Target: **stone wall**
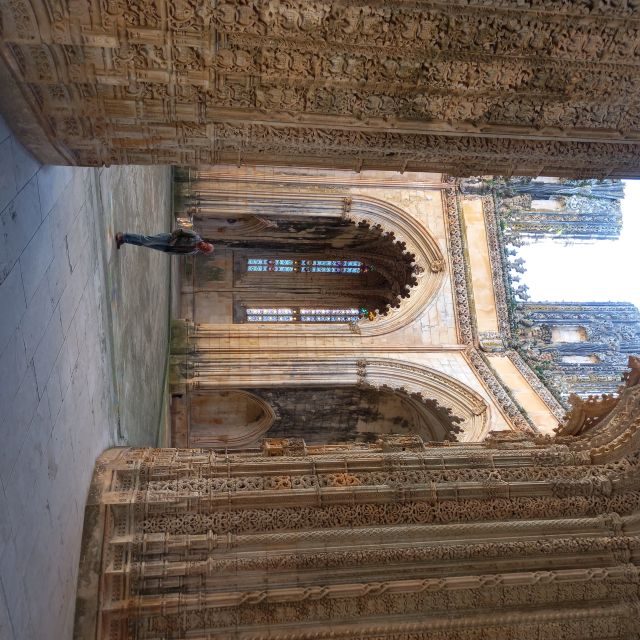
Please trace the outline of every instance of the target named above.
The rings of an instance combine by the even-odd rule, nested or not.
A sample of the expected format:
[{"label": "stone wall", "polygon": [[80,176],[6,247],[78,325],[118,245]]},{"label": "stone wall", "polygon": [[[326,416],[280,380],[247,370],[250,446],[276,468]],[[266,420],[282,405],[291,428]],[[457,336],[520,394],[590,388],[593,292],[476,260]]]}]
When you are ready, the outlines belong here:
[{"label": "stone wall", "polygon": [[42,161],[88,164],[171,164],[201,166],[222,162],[335,167],[357,170],[365,168],[444,171],[454,175],[638,176],[640,169],[640,110],[632,98],[638,91],[638,12],[632,3],[515,3],[498,0],[408,3],[397,0],[354,4],[348,0],[296,1],[224,0],[213,5],[189,0],[83,3],[73,0],[12,0],[2,5],[2,109],[30,147]]},{"label": "stone wall", "polygon": [[555,637],[570,640],[638,638],[640,521],[639,462],[640,387],[636,370],[616,407],[597,424],[582,420],[569,434],[553,438],[508,432],[492,433],[484,444],[451,444],[425,447],[420,438],[388,436],[371,445],[311,446],[298,439],[266,440],[261,451],[219,454],[201,450],[110,450],[98,461],[87,507],[75,637],[101,640],[193,638],[311,640],[359,638],[453,640],[523,640]]},{"label": "stone wall", "polygon": [[[461,419],[459,439],[480,440],[491,429],[553,429],[558,419],[542,401],[534,402],[531,421],[476,348],[486,332],[478,323],[478,290],[469,295],[466,255],[481,256],[488,266],[487,240],[483,247],[469,231],[468,221],[460,218],[455,185],[431,174],[392,175],[366,171],[361,173],[297,169],[241,168],[227,167],[181,170],[177,187],[180,220],[206,235],[216,233],[220,239],[213,277],[205,278],[210,260],[195,258],[201,265],[194,270],[187,261],[182,288],[186,343],[173,355],[174,445],[189,446],[189,394],[219,389],[275,389],[288,393],[307,387],[340,388],[366,384],[423,396]],[[313,234],[331,228],[320,220],[331,217],[356,223],[394,241],[411,260],[417,281],[388,313],[353,323],[230,323],[233,298],[238,291],[230,276],[219,276],[219,269],[232,271],[234,243],[242,242],[241,251],[250,251],[247,242],[269,243],[284,230],[289,219],[298,225],[293,239],[296,250],[318,240]],[[282,293],[265,284],[258,293],[266,300],[283,300]],[[320,300],[332,301],[334,286],[319,287]],[[306,438],[309,434],[300,422],[288,426]],[[538,391],[527,378],[523,384],[534,400]],[[437,428],[435,440],[445,439],[450,430]],[[483,286],[490,292],[494,282],[490,273]],[[427,431],[417,431],[429,440],[435,437]],[[287,274],[270,274],[270,278],[288,278]],[[308,403],[309,415],[319,405]]]}]

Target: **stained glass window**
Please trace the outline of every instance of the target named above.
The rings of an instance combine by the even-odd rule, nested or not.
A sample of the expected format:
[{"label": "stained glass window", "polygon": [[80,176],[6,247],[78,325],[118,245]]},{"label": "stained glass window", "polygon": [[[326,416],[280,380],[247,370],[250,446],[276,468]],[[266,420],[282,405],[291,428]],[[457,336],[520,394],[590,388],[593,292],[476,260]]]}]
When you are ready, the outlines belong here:
[{"label": "stained glass window", "polygon": [[251,272],[288,272],[311,273],[334,273],[355,274],[368,272],[369,268],[360,261],[354,260],[331,260],[297,259],[255,258],[248,258],[247,263],[247,270]]},{"label": "stained glass window", "polygon": [[336,322],[341,323],[353,322],[357,321],[362,317],[368,317],[368,310],[364,308],[343,308],[339,309],[319,308],[310,309],[306,308],[246,308],[246,314],[247,322],[284,322],[327,323]]},{"label": "stained glass window", "polygon": [[357,321],[360,317],[360,312],[358,308],[336,309],[300,309],[300,322],[352,322]]},{"label": "stained glass window", "polygon": [[257,272],[268,272],[272,271],[279,272],[294,272],[294,261],[286,259],[277,259],[249,258],[247,262],[247,267],[248,271]]},{"label": "stained glass window", "polygon": [[247,322],[291,322],[295,321],[295,314],[293,309],[289,308],[247,308]]}]

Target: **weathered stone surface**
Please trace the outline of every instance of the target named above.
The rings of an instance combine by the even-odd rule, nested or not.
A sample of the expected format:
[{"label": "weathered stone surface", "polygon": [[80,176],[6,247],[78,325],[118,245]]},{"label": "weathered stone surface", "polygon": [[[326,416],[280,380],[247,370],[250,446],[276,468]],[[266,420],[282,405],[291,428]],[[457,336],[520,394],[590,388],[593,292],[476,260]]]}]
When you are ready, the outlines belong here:
[{"label": "weathered stone surface", "polygon": [[44,0],[12,0],[2,6],[2,74],[17,81],[0,101],[4,111],[16,113],[25,143],[44,161],[88,164],[163,163],[199,165],[232,162],[447,171],[452,174],[497,174],[589,176],[632,176],[640,174],[640,109],[635,99],[640,83],[637,67],[638,10],[632,3],[599,4],[484,2],[361,3],[356,6],[346,0],[273,2],[224,0],[214,6],[195,0],[147,0],[141,3],[80,4],[63,0],[51,6]]},{"label": "weathered stone surface", "polygon": [[[103,535],[100,567],[83,567],[82,584],[94,583],[94,590],[83,591],[75,637],[116,640],[134,635],[142,640],[169,632],[176,637],[263,638],[266,624],[272,637],[292,639],[374,637],[379,638],[534,639],[554,631],[563,639],[634,638],[640,630],[637,618],[640,495],[638,491],[640,388],[632,375],[616,407],[596,427],[585,426],[578,436],[553,438],[512,432],[493,432],[485,443],[426,447],[417,436],[383,436],[376,444],[306,445],[300,438],[266,440],[261,452],[218,453],[195,449],[111,449],[98,463],[93,487],[106,516],[96,526],[93,500],[87,509],[88,534]],[[82,615],[86,605],[98,607],[95,622]]]}]

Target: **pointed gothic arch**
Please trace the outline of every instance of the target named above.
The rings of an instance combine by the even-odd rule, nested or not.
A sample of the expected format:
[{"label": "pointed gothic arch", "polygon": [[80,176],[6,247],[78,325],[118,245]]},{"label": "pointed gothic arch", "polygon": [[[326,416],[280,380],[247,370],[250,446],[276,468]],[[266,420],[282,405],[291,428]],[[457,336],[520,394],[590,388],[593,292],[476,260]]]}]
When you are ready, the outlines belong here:
[{"label": "pointed gothic arch", "polygon": [[263,437],[278,416],[270,404],[255,394],[236,389],[226,389],[191,395],[190,402],[189,447],[218,448],[226,448],[235,449],[248,447]]},{"label": "pointed gothic arch", "polygon": [[[355,385],[398,392],[404,395],[410,402],[424,405],[428,399],[460,420],[450,432],[458,433],[457,438],[462,441],[481,441],[488,432],[490,421],[490,408],[481,395],[453,377],[426,366],[387,358],[355,358],[351,357],[315,359],[300,358],[281,360],[243,356],[228,360],[216,360],[209,358],[206,347],[192,354],[189,364],[183,372],[183,380],[189,392],[202,393],[224,389],[250,389],[276,387],[342,387]],[[433,432],[437,441],[447,439],[446,426],[443,421]]]},{"label": "pointed gothic arch", "polygon": [[[265,233],[279,221],[313,219],[348,221],[361,228],[370,229],[390,242],[399,253],[399,261],[407,261],[411,266],[410,276],[400,281],[398,299],[384,309],[372,319],[363,319],[346,324],[307,324],[303,326],[288,324],[262,324],[250,326],[207,323],[200,323],[200,329],[212,337],[222,334],[249,337],[255,334],[286,336],[302,332],[315,334],[344,335],[349,332],[365,335],[378,335],[397,330],[420,317],[434,299],[444,280],[445,270],[445,258],[436,240],[423,225],[401,208],[377,198],[361,195],[346,196],[328,193],[301,193],[291,189],[272,191],[249,188],[248,184],[232,190],[221,188],[213,180],[196,180],[182,188],[182,203],[186,211],[193,217],[195,230],[215,242],[214,230],[224,234],[224,242],[236,242],[259,229]],[[226,222],[233,220],[232,229]]]}]

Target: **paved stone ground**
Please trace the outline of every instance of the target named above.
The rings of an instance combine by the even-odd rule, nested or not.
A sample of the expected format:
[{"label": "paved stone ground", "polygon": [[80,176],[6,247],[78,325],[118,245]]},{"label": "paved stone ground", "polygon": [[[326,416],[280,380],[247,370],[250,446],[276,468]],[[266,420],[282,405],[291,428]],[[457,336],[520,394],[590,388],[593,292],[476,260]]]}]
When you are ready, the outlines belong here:
[{"label": "paved stone ground", "polygon": [[170,204],[170,169],[133,167],[97,169],[40,166],[15,140],[5,122],[0,122],[0,640],[62,640],[72,637],[76,583],[84,505],[95,458],[109,445],[127,443],[152,446],[156,443],[167,346],[169,302],[169,256],[132,247],[115,250],[112,233],[121,228],[149,233],[169,228]]}]

